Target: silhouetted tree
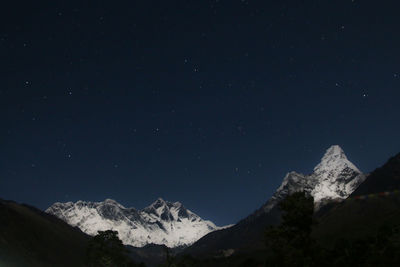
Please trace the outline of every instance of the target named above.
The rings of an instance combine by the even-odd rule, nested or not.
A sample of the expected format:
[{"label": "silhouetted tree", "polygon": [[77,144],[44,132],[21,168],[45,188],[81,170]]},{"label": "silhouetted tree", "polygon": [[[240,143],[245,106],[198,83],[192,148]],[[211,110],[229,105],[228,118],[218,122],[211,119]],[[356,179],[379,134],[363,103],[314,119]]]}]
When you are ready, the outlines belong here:
[{"label": "silhouetted tree", "polygon": [[282,220],[281,225],[268,227],[265,234],[267,250],[267,257],[266,266],[400,266],[400,225],[388,225],[381,227],[377,233],[355,239],[348,238],[345,236],[337,241],[333,249],[322,249],[311,237],[312,227],[314,223],[313,218],[313,214],[314,202],[312,197],[308,197],[305,193],[299,192],[289,196],[280,203],[279,206],[282,212]]},{"label": "silhouetted tree", "polygon": [[105,231],[98,231],[98,234],[92,238],[89,242],[87,249],[86,258],[86,264],[91,267],[110,267],[119,266],[123,267],[132,266],[136,266],[129,258],[126,254],[126,250],[122,242],[118,237],[118,232],[110,230]]},{"label": "silhouetted tree", "polygon": [[267,228],[265,235],[267,250],[268,251],[266,265],[269,266],[315,266],[321,264],[322,251],[311,237],[312,226],[313,224],[314,202],[313,197],[307,195],[303,192],[297,192],[289,196],[279,203],[279,207],[282,212],[282,223],[278,226],[271,226]]},{"label": "silhouetted tree", "polygon": [[165,263],[160,266],[165,267],[176,267],[177,265],[176,261],[174,256],[172,256],[169,248],[167,247],[164,248],[165,254]]}]

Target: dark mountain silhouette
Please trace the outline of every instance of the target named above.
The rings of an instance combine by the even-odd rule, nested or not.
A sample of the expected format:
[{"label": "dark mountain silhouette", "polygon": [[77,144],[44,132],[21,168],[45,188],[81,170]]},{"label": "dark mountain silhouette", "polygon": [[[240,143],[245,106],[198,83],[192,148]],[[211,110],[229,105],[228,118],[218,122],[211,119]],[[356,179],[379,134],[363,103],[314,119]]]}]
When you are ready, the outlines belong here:
[{"label": "dark mountain silhouette", "polygon": [[0,263],[4,266],[83,266],[85,250],[89,237],[78,229],[70,226],[61,220],[51,215],[45,213],[31,206],[18,204],[12,201],[0,200]]},{"label": "dark mountain silhouette", "polygon": [[396,190],[400,190],[400,153],[395,156],[389,159],[387,163],[383,166],[373,171],[367,178],[352,194],[352,196],[363,195],[382,192],[388,191],[390,192]]},{"label": "dark mountain silhouette", "polygon": [[263,237],[262,233],[267,225],[272,225],[280,223],[280,210],[276,207],[269,212],[258,215],[260,216],[247,218],[230,228],[213,232],[207,235],[183,251],[183,254],[189,254],[202,257],[219,256],[225,256],[230,254],[239,250],[248,251],[262,249],[264,245]]}]

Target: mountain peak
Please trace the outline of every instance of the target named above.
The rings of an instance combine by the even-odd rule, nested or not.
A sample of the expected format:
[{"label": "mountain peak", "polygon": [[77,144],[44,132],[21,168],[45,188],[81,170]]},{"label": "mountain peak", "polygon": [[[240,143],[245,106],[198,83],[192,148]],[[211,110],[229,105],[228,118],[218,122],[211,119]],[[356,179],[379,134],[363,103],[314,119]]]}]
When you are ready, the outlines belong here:
[{"label": "mountain peak", "polygon": [[324,156],[324,157],[327,156],[337,155],[339,156],[344,155],[344,152],[342,148],[338,145],[333,145],[329,148],[328,148]]},{"label": "mountain peak", "polygon": [[[102,209],[116,209],[116,210],[120,209],[124,209],[126,208],[115,200],[107,198],[102,202],[98,203],[99,205],[105,207]],[[90,204],[90,202],[87,202],[86,205]]]},{"label": "mountain peak", "polygon": [[349,161],[345,153],[342,148],[338,145],[332,145],[331,147],[327,149],[319,164],[314,168],[314,173],[320,173],[335,170],[341,170],[347,167],[359,173],[361,173],[359,169],[353,164]]},{"label": "mountain peak", "polygon": [[110,204],[120,205],[118,202],[112,199],[108,199],[108,198],[104,200],[103,203]]},{"label": "mountain peak", "polygon": [[299,191],[303,191],[314,197],[314,201],[317,209],[329,201],[332,200],[344,199],[350,195],[365,179],[365,177],[355,165],[348,160],[342,148],[338,145],[334,145],[327,149],[319,164],[314,169],[313,173],[306,175],[292,171],[287,174],[283,180],[280,186],[271,198],[260,210],[256,212],[256,215],[269,211],[288,195]]},{"label": "mountain peak", "polygon": [[182,206],[182,203],[178,201],[176,202],[174,202],[173,205],[176,206]]},{"label": "mountain peak", "polygon": [[153,202],[150,206],[147,207],[150,208],[155,208],[155,209],[165,206],[167,206],[167,202],[163,199],[160,196],[158,199]]},{"label": "mountain peak", "polygon": [[327,149],[321,161],[334,160],[343,159],[347,159],[347,158],[343,149],[338,145],[332,145],[331,147]]},{"label": "mountain peak", "polygon": [[312,175],[318,180],[312,192],[315,202],[322,202],[327,199],[343,199],[350,195],[358,186],[361,183],[365,180],[365,176],[361,172],[353,163],[349,161],[341,147],[337,145],[333,145],[327,150],[320,162],[314,169],[314,173]]}]

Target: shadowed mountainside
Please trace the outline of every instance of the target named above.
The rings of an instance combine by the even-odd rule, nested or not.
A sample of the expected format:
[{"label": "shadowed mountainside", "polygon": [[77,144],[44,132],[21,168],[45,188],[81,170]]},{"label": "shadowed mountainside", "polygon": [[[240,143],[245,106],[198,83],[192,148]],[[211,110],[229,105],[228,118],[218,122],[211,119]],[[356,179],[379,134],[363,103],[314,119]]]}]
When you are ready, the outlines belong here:
[{"label": "shadowed mountainside", "polygon": [[395,156],[390,158],[382,167],[378,168],[371,173],[367,178],[352,194],[352,196],[363,195],[374,193],[389,191],[400,190],[400,153]]},{"label": "shadowed mountainside", "polygon": [[18,204],[14,202],[0,199],[0,260],[1,266],[83,266],[86,247],[89,237],[78,229],[70,226],[61,220],[55,217],[30,206]]}]

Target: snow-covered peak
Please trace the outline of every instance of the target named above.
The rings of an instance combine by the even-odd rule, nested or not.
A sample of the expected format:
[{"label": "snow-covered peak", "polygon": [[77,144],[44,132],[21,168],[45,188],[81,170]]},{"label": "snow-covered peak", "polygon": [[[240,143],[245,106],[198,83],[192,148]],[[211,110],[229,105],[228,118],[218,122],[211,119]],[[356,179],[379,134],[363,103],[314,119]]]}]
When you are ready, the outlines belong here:
[{"label": "snow-covered peak", "polygon": [[278,190],[282,190],[289,185],[294,183],[298,183],[301,178],[305,175],[303,175],[294,171],[290,171],[292,172],[287,173],[283,180],[283,181],[281,185],[278,189]]},{"label": "snow-covered peak", "polygon": [[118,202],[112,199],[106,199],[102,202],[104,203],[115,204],[120,205]]},{"label": "snow-covered peak", "polygon": [[90,235],[95,235],[99,231],[109,230],[110,229],[118,231],[120,239],[126,244],[140,247],[151,243],[162,244],[172,247],[191,244],[206,234],[212,231],[224,228],[225,227],[218,227],[210,221],[204,220],[194,213],[187,209],[179,202],[170,202],[159,198],[149,206],[141,210],[137,210],[134,208],[126,208],[114,200],[108,199],[102,202],[88,202],[82,201],[62,203],[57,202],[45,211],[56,216],[73,226],[77,226],[84,232]]},{"label": "snow-covered peak", "polygon": [[178,202],[174,202],[172,203],[174,207],[183,207],[182,203],[181,203],[177,201]]},{"label": "snow-covered peak", "polygon": [[360,173],[359,169],[352,163],[349,161],[341,147],[337,145],[332,145],[326,152],[322,158],[320,163],[314,168],[314,173],[319,173],[331,171],[339,171],[347,167],[355,171]]},{"label": "snow-covered peak", "polygon": [[166,205],[166,201],[160,197],[149,206],[161,206]]},{"label": "snow-covered peak", "polygon": [[326,203],[332,200],[338,200],[347,198],[365,179],[365,175],[352,163],[349,161],[341,147],[337,145],[332,145],[326,152],[319,163],[314,169],[313,173],[306,175],[301,174],[293,171],[288,173],[284,178],[280,186],[271,198],[256,214],[258,214],[269,211],[288,195],[299,191],[303,191],[314,197],[315,206],[317,209]]},{"label": "snow-covered peak", "polygon": [[311,192],[317,205],[315,206],[319,207],[321,202],[325,202],[330,199],[343,199],[348,197],[358,186],[361,183],[365,180],[365,176],[361,172],[354,164],[349,161],[344,152],[337,144],[328,149],[318,165],[314,169],[314,173],[312,174],[318,181],[318,182],[312,192]]},{"label": "snow-covered peak", "polygon": [[201,221],[200,217],[188,210],[179,202],[173,202],[165,201],[161,198],[159,198],[149,206],[143,209],[142,213],[143,212],[149,215],[155,220],[159,219],[167,221],[179,220],[183,218],[189,218],[193,221],[198,220],[196,221]]},{"label": "snow-covered peak", "polygon": [[324,155],[322,159],[333,156],[345,156],[344,153],[343,149],[338,145],[332,145],[331,147],[327,149],[325,154]]},{"label": "snow-covered peak", "polygon": [[167,201],[160,197],[150,205],[146,208],[155,207],[153,208],[158,208],[163,206],[174,207],[182,207],[183,205],[179,202],[173,202]]},{"label": "snow-covered peak", "polygon": [[102,202],[99,202],[99,204],[107,205],[111,205],[118,206],[120,208],[125,208],[125,207],[116,201],[112,199],[106,199]]}]

